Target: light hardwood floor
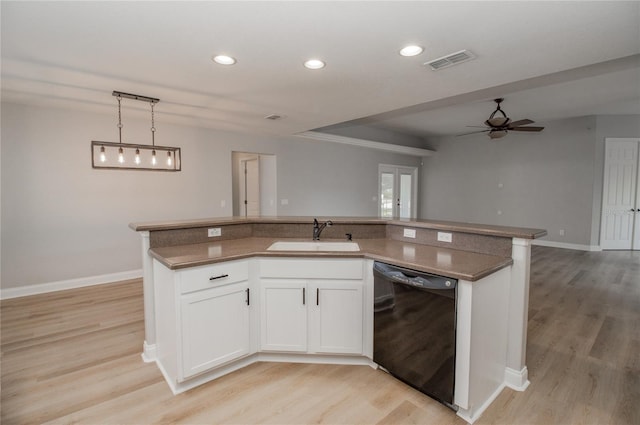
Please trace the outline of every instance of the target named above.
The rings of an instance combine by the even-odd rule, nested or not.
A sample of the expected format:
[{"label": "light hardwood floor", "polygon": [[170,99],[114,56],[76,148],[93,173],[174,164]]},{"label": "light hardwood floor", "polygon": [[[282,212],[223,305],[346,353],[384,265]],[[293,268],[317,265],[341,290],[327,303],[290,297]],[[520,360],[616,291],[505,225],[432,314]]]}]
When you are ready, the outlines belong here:
[{"label": "light hardwood floor", "polygon": [[[300,424],[306,423],[377,424],[464,424],[452,411],[385,374],[365,366],[258,363],[183,394],[174,397],[154,364],[143,364],[140,354],[143,339],[142,282],[132,281],[1,301],[1,424],[80,423],[86,424],[215,423],[255,424],[259,423]],[[476,424],[640,424],[640,252],[610,252],[594,253],[548,248],[533,247],[531,277],[530,314],[527,356],[531,386],[523,393],[505,389]]]}]

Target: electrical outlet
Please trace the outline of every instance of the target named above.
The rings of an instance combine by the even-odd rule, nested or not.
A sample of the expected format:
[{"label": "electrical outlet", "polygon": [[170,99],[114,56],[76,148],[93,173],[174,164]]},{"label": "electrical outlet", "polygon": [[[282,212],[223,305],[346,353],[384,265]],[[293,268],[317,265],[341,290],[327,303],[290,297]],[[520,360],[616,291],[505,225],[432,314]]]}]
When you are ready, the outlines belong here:
[{"label": "electrical outlet", "polygon": [[565,231],[564,229],[560,229],[559,232],[559,236],[565,236]]},{"label": "electrical outlet", "polygon": [[437,235],[437,239],[438,241],[451,243],[452,241],[452,233],[444,232],[438,232]]},{"label": "electrical outlet", "polygon": [[403,236],[409,238],[416,238],[416,231],[415,229],[411,229],[405,228],[403,232]]},{"label": "electrical outlet", "polygon": [[209,228],[208,231],[208,237],[220,237],[222,233],[221,230],[221,228]]}]

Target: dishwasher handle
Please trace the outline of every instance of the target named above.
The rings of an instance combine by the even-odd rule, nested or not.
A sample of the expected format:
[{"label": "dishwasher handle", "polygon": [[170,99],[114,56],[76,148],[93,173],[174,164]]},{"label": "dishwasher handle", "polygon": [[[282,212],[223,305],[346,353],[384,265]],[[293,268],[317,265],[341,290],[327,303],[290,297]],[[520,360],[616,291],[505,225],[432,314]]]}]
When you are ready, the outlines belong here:
[{"label": "dishwasher handle", "polygon": [[374,273],[390,281],[418,288],[438,290],[448,290],[455,289],[458,280],[430,274],[414,272],[410,270],[392,266],[382,263],[374,262]]}]

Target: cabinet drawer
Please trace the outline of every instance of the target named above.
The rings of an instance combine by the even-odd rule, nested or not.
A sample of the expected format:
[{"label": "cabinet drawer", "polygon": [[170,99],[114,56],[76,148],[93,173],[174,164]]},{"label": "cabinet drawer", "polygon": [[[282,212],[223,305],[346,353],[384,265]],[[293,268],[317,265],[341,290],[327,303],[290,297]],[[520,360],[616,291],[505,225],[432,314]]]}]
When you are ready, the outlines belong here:
[{"label": "cabinet drawer", "polygon": [[180,293],[184,294],[200,290],[233,283],[248,280],[248,261],[234,261],[193,268],[177,272],[179,275],[180,287]]},{"label": "cabinet drawer", "polygon": [[359,259],[347,259],[343,260],[329,259],[300,259],[290,258],[288,259],[262,259],[260,262],[260,276],[270,278],[317,278],[340,279],[363,279],[363,262]]}]

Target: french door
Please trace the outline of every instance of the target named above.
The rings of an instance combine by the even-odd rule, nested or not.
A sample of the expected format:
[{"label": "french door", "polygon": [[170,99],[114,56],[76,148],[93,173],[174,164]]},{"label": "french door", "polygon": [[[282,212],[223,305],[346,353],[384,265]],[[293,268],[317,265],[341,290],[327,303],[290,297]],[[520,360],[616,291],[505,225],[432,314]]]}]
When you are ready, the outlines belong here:
[{"label": "french door", "polygon": [[640,250],[640,182],[639,167],[640,139],[606,139],[605,144],[605,166],[604,170],[600,244],[603,249],[627,249]]},{"label": "french door", "polygon": [[394,218],[415,218],[417,215],[417,167],[410,167],[379,164],[379,204],[378,213],[380,217]]}]

